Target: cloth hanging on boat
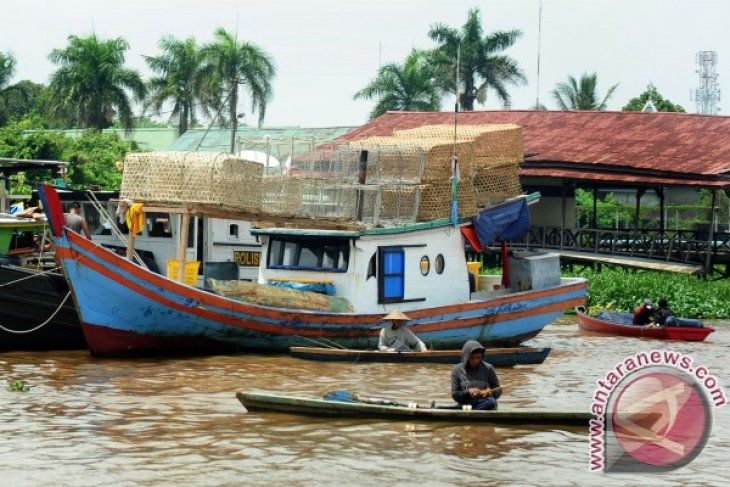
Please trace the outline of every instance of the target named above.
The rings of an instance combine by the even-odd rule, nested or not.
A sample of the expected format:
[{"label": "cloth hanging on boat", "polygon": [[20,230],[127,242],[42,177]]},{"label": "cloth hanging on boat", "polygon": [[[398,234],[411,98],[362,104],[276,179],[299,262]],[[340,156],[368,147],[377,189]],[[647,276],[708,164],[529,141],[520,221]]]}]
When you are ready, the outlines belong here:
[{"label": "cloth hanging on boat", "polygon": [[144,227],[144,214],[142,210],[143,206],[143,203],[135,203],[127,210],[126,215],[126,222],[131,234],[136,235],[140,233]]},{"label": "cloth hanging on boat", "polygon": [[517,239],[523,236],[529,231],[530,225],[530,219],[528,206],[525,197],[520,199],[481,211],[477,216],[473,218],[472,223],[480,242],[483,246],[487,246],[498,240],[508,241]]}]

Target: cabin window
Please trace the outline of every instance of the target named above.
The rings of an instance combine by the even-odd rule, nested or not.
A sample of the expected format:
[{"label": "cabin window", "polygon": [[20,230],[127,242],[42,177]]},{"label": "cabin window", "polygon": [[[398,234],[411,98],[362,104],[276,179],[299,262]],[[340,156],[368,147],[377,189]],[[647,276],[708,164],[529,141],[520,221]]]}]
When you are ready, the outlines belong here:
[{"label": "cabin window", "polygon": [[229,236],[236,238],[240,237],[239,236],[239,226],[236,224],[231,224],[229,227]]},{"label": "cabin window", "polygon": [[379,303],[402,302],[404,298],[405,261],[403,248],[398,247],[379,249],[380,259],[379,266],[382,271],[379,277]]},{"label": "cabin window", "polygon": [[440,275],[444,272],[445,264],[444,256],[442,254],[438,254],[435,260],[435,269],[436,273]]},{"label": "cabin window", "polygon": [[157,237],[172,238],[172,233],[170,227],[170,221],[169,214],[165,213],[146,213],[146,220],[148,236],[153,237]]},{"label": "cabin window", "polygon": [[340,238],[325,238],[290,236],[271,236],[269,245],[267,267],[273,269],[293,269],[344,272],[348,269],[350,243],[348,239]]},{"label": "cabin window", "polygon": [[420,270],[422,275],[424,276],[428,275],[428,274],[430,270],[430,262],[429,257],[425,255],[421,257],[420,264]]}]

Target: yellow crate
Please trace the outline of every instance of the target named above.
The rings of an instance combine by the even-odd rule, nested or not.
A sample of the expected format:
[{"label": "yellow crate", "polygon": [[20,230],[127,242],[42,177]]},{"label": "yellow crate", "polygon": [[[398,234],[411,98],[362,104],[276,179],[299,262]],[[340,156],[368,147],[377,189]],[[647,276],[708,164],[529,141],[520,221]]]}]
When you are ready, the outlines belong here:
[{"label": "yellow crate", "polygon": [[[188,285],[193,286],[197,284],[198,272],[200,264],[200,261],[189,261],[185,263],[184,283]],[[167,277],[176,281],[178,277],[179,266],[180,264],[178,259],[167,259]]]},{"label": "yellow crate", "polygon": [[467,262],[468,271],[474,275],[475,279],[475,289],[479,290],[479,278],[481,270],[482,264],[481,262]]}]

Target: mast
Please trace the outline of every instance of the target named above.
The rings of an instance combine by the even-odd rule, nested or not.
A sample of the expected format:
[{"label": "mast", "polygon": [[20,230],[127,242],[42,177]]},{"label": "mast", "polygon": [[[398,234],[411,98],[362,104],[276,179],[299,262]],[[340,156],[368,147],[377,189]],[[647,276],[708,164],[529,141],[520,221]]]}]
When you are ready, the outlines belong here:
[{"label": "mast", "polygon": [[458,164],[458,157],[456,152],[457,140],[457,128],[459,105],[459,74],[460,52],[460,43],[457,49],[457,56],[455,74],[455,90],[454,125],[454,137],[453,150],[451,158],[452,183],[451,192],[451,222],[452,226],[456,226],[458,222],[458,185],[460,178],[460,172]]}]

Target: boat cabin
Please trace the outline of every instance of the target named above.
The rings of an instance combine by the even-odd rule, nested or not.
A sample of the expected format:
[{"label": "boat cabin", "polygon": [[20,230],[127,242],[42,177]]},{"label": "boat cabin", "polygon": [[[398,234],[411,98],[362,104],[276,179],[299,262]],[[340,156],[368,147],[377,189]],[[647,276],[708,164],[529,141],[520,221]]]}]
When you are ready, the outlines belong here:
[{"label": "boat cabin", "polygon": [[374,313],[395,308],[406,310],[460,303],[470,300],[470,281],[464,249],[464,238],[460,230],[445,220],[441,222],[418,223],[400,227],[348,231],[275,228],[253,229],[252,233],[260,238],[263,251],[258,283],[284,282],[298,288],[302,284],[315,284],[330,286],[330,292],[351,302],[356,313]]}]

